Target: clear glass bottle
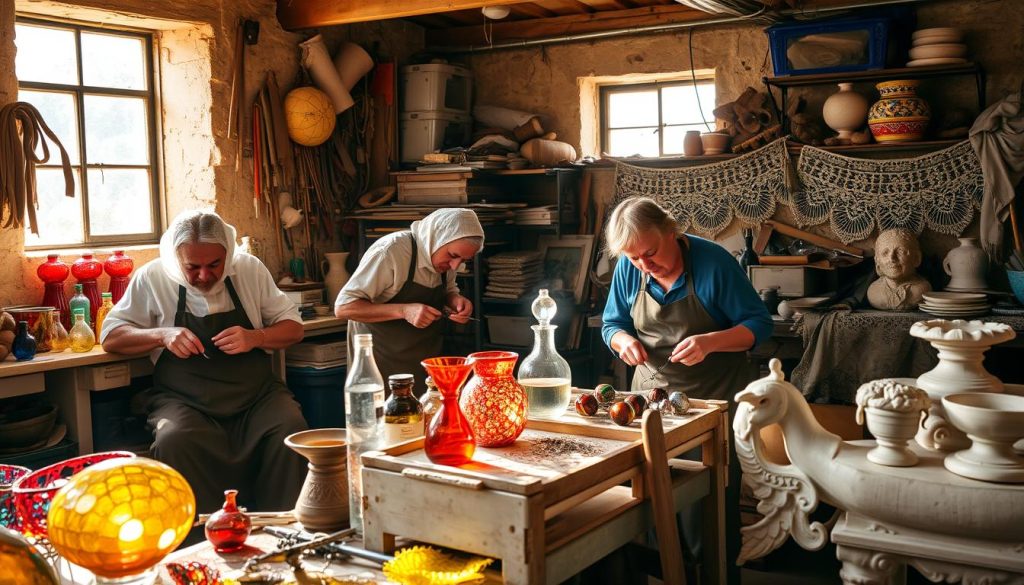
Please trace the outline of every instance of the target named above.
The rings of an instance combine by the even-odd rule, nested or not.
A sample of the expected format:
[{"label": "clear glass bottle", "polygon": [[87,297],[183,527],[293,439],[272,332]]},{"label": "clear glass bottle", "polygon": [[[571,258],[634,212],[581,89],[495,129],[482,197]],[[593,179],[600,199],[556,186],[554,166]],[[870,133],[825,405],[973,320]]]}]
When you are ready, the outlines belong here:
[{"label": "clear glass bottle", "polygon": [[95,345],[95,334],[86,322],[85,317],[86,314],[76,310],[74,313],[75,323],[70,333],[70,347],[72,351],[82,353],[90,351]]},{"label": "clear glass bottle", "polygon": [[63,324],[62,317],[60,311],[55,311],[53,317],[53,323],[51,331],[51,340],[50,344],[51,352],[56,353],[65,351],[70,345],[70,337],[69,333]]},{"label": "clear glass bottle", "polygon": [[521,363],[518,374],[518,382],[526,390],[528,405],[528,417],[545,418],[556,418],[565,413],[571,398],[571,372],[568,362],[556,352],[554,334],[557,326],[549,324],[557,312],[557,305],[545,289],[541,289],[531,306],[534,317],[538,320],[538,325],[532,326],[535,340],[533,350]]},{"label": "clear glass bottle", "polygon": [[97,344],[99,341],[103,322],[107,315],[113,307],[112,297],[112,293],[108,292],[101,293],[102,302],[96,313],[95,328],[95,333]]},{"label": "clear glass bottle", "polygon": [[350,527],[362,535],[362,492],[360,455],[364,452],[377,449],[382,441],[385,395],[383,379],[373,357],[372,334],[356,334],[354,338],[353,361],[348,372],[345,385],[345,403],[348,446],[349,502]]},{"label": "clear glass bottle", "polygon": [[75,295],[68,301],[72,316],[71,323],[74,328],[74,314],[77,309],[84,309],[86,326],[90,324],[91,304],[89,298],[83,294],[83,284],[74,284]]},{"label": "clear glass bottle", "polygon": [[427,390],[419,400],[422,407],[423,421],[423,429],[424,435],[432,418],[440,408],[442,403],[442,397],[432,377],[428,376],[425,381]]},{"label": "clear glass bottle", "polygon": [[384,405],[384,446],[388,446],[415,438],[423,435],[423,409],[420,403],[413,394],[414,378],[413,374],[397,374],[388,377],[389,388],[391,393]]}]

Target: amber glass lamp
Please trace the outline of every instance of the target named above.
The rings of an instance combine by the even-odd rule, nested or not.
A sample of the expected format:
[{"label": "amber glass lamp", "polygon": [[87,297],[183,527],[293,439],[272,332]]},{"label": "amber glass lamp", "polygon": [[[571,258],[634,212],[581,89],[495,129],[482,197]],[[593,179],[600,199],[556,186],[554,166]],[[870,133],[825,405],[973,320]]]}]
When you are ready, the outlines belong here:
[{"label": "amber glass lamp", "polygon": [[101,296],[96,280],[103,272],[103,266],[99,261],[95,259],[93,253],[82,253],[82,257],[75,261],[71,268],[72,275],[76,278],[83,288],[83,294],[90,300],[90,323],[95,323],[96,312],[101,304]]},{"label": "amber glass lamp", "polygon": [[109,291],[112,296],[112,302],[116,305],[127,289],[129,278],[134,266],[133,259],[125,255],[123,250],[115,250],[113,254],[104,261],[104,269],[110,278]]},{"label": "amber glass lamp", "polygon": [[70,274],[70,268],[55,254],[48,254],[46,262],[37,267],[37,277],[44,282],[44,294],[40,306],[46,306],[53,307],[60,311],[61,321],[66,330],[71,328],[69,303],[64,291],[64,283]]},{"label": "amber glass lamp", "polygon": [[55,496],[48,514],[49,540],[54,549],[66,559],[93,572],[99,585],[113,583],[121,585],[151,583],[155,576],[154,566],[184,540],[191,528],[196,510],[195,497],[186,480],[174,468],[148,458],[110,459],[95,465],[74,476]]}]

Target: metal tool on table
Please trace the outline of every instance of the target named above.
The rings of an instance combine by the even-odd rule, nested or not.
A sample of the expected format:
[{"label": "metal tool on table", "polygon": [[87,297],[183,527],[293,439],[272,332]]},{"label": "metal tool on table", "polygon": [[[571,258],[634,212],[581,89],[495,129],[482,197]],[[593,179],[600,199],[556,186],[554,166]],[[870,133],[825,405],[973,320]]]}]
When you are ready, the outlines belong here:
[{"label": "metal tool on table", "polygon": [[671,363],[668,358],[664,363],[650,374],[643,382],[644,385],[649,383],[653,380]]},{"label": "metal tool on table", "polygon": [[296,544],[252,558],[247,562],[246,566],[250,567],[262,562],[284,561],[293,566],[304,552],[316,549],[323,549],[340,556],[360,558],[380,563],[389,562],[395,559],[392,556],[363,549],[345,544],[345,540],[349,539],[354,533],[354,529],[348,529],[326,535],[313,534],[301,529],[277,526],[267,526],[263,531],[279,538],[298,540]]}]

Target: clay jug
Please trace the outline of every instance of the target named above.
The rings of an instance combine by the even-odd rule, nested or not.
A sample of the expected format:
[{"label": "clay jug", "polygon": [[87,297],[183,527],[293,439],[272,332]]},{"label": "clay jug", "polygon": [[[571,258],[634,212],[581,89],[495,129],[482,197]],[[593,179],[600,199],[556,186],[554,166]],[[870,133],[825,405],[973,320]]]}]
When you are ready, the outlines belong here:
[{"label": "clay jug", "polygon": [[988,288],[986,279],[988,268],[988,257],[982,248],[977,245],[977,238],[959,238],[960,246],[952,249],[946,256],[943,262],[943,267],[947,275],[951,277],[950,282],[946,288],[950,290],[983,290]]},{"label": "clay jug", "polygon": [[295,505],[294,511],[296,518],[306,530],[313,532],[317,531],[332,532],[347,526],[349,522],[349,506],[347,460],[347,435],[345,429],[324,428],[307,430],[292,434],[285,439],[285,445],[309,460],[308,472]]},{"label": "clay jug", "polygon": [[329,252],[324,254],[325,259],[321,263],[322,270],[324,274],[324,283],[327,289],[327,305],[333,307],[337,299],[339,292],[349,279],[350,275],[346,267],[346,263],[350,252]]},{"label": "clay jug", "polygon": [[862,95],[852,90],[852,83],[845,82],[838,84],[840,91],[831,95],[825,102],[823,106],[823,119],[830,128],[838,132],[838,138],[842,140],[851,140],[853,132],[858,130],[866,124],[868,109],[868,100]]},{"label": "clay jug", "polygon": [[700,131],[693,130],[685,132],[683,150],[685,156],[698,156],[704,153],[702,140]]},{"label": "clay jug", "polygon": [[474,375],[463,389],[460,399],[460,407],[469,422],[478,446],[485,447],[499,447],[512,444],[526,427],[527,397],[525,391],[512,374],[519,354],[502,351],[486,351],[470,354],[467,358],[473,362]]}]

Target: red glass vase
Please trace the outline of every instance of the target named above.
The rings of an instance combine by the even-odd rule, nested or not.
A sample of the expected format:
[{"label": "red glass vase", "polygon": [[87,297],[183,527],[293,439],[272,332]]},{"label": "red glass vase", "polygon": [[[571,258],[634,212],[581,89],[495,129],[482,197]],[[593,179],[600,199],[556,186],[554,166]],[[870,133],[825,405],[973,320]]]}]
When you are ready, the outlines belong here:
[{"label": "red glass vase", "polygon": [[456,466],[465,464],[471,461],[475,448],[475,439],[471,428],[459,406],[459,390],[465,382],[472,370],[472,363],[465,357],[434,357],[421,362],[428,375],[432,377],[442,396],[442,404],[428,426],[424,443],[424,451],[431,461],[438,464]]},{"label": "red glass vase", "polygon": [[31,470],[25,467],[7,464],[0,464],[0,527],[18,531],[17,516],[13,496],[11,492],[12,487],[15,482],[22,477],[29,474]]},{"label": "red glass vase", "polygon": [[40,306],[50,306],[60,311],[61,321],[67,330],[71,328],[71,319],[68,301],[64,291],[64,283],[70,274],[70,268],[60,260],[59,256],[55,254],[47,255],[47,261],[37,268],[37,275],[45,284],[44,295]]},{"label": "red glass vase", "polygon": [[127,289],[129,278],[134,266],[133,259],[125,255],[123,250],[115,250],[112,256],[108,257],[104,263],[104,269],[110,278],[109,291],[112,296],[112,302],[116,305]]},{"label": "red glass vase", "polygon": [[96,280],[103,272],[103,266],[99,261],[95,259],[93,253],[84,253],[81,258],[75,261],[71,268],[72,275],[76,278],[83,288],[83,294],[90,300],[90,322],[95,324],[96,313],[101,303],[101,295]]},{"label": "red glass vase", "polygon": [[460,406],[472,429],[477,445],[484,447],[500,447],[512,444],[525,429],[527,418],[527,397],[525,391],[512,375],[518,357],[518,353],[501,351],[487,351],[470,354],[467,359],[472,363],[474,374],[461,393]]},{"label": "red glass vase", "polygon": [[225,501],[221,509],[211,514],[205,525],[205,532],[207,540],[212,544],[217,552],[235,552],[242,548],[251,531],[251,519],[236,506],[237,490],[225,490]]}]

